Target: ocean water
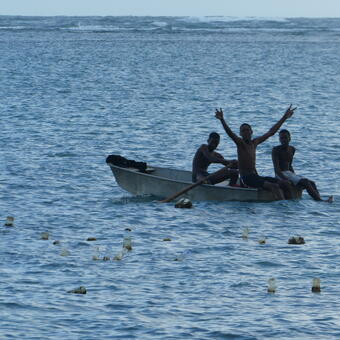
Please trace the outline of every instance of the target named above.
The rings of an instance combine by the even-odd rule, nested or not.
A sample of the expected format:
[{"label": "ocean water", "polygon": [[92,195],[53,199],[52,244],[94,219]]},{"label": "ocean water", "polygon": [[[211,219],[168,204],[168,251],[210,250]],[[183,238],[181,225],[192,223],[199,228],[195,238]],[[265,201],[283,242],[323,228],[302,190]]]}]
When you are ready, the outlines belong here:
[{"label": "ocean water", "polygon": [[[0,221],[0,339],[276,339],[338,339],[340,335],[339,261],[340,257],[339,119],[340,101],[340,19],[314,19],[199,17],[20,17],[0,16]],[[284,124],[292,132],[292,143],[297,149],[294,164],[296,172],[316,181],[323,198],[332,193],[335,199],[333,204],[314,202],[306,193],[301,200],[266,203],[214,202],[193,202],[194,209],[174,209],[174,203],[160,204],[151,197],[135,197],[125,192],[118,186],[105,162],[106,156],[113,153],[153,165],[190,170],[194,152],[212,130],[222,134],[219,150],[226,158],[236,158],[235,147],[214,117],[215,108],[222,107],[231,126],[236,132],[241,122],[252,123],[255,136],[262,134],[278,120],[290,103],[297,107],[296,114]],[[259,147],[257,154],[258,171],[264,175],[273,175],[271,148],[279,143],[277,134]],[[125,234],[131,236],[133,249],[119,261],[111,259],[121,251]],[[312,278],[321,278],[321,294],[311,293]],[[301,235],[307,242],[303,245],[288,245],[288,238]],[[273,295],[267,292],[267,280],[274,277],[278,287]],[[80,286],[87,287],[86,295],[67,293]],[[15,218],[14,227],[4,227],[7,215]],[[244,228],[250,229],[247,241],[241,238]],[[43,232],[49,232],[49,240],[40,239]],[[110,261],[92,259],[109,257]],[[87,237],[95,237],[96,241],[87,241]],[[267,243],[258,244],[264,237]]]}]

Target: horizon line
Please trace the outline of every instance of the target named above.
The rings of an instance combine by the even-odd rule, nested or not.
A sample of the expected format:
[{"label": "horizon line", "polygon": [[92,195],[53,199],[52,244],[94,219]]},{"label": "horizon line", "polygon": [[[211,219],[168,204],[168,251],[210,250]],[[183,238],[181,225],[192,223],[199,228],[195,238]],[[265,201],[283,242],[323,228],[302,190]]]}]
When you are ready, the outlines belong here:
[{"label": "horizon line", "polygon": [[251,16],[247,16],[225,15],[135,15],[131,14],[109,15],[103,15],[97,14],[83,15],[61,14],[53,14],[45,15],[37,14],[39,15],[25,14],[0,14],[0,17],[200,17],[223,18],[249,18],[278,19],[340,19],[340,16],[336,17],[326,16],[255,16],[257,15]]}]

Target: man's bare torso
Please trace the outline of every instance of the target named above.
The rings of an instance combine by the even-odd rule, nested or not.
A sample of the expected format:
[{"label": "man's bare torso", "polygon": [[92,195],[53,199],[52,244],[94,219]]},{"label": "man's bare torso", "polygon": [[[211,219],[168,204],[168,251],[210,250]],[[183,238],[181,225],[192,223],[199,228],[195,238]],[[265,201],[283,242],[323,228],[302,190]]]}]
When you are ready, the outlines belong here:
[{"label": "man's bare torso", "polygon": [[279,162],[279,167],[281,171],[286,171],[291,170],[291,166],[295,151],[295,148],[292,146],[284,146],[280,145],[273,148],[273,153],[276,154],[277,158]]},{"label": "man's bare torso", "polygon": [[240,175],[242,176],[253,173],[257,173],[256,168],[256,148],[257,146],[252,139],[249,143],[246,142],[242,140],[242,141],[237,144],[238,159]]},{"label": "man's bare torso", "polygon": [[[207,150],[207,146],[203,144],[203,145],[200,146],[195,155],[193,161],[193,172],[194,174],[198,174],[205,173],[212,162],[208,160],[204,154],[203,149]],[[211,154],[214,154],[214,152],[211,152]]]}]

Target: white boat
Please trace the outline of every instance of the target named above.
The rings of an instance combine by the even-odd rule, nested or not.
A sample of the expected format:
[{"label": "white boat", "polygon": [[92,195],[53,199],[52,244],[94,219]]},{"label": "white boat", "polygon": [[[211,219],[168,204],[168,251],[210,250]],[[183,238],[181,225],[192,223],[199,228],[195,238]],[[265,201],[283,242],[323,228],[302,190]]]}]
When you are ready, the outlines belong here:
[{"label": "white boat", "polygon": [[[191,180],[192,176],[191,171],[179,170],[157,167],[148,168],[143,172],[134,168],[117,166],[112,163],[108,162],[116,181],[120,187],[132,194],[137,195],[150,195],[158,197],[162,199],[166,198],[184,189],[193,184]],[[187,198],[196,201],[273,201],[275,200],[271,192],[260,189],[237,187],[228,186],[227,181],[213,185],[203,184],[197,186],[185,193],[179,196],[179,198]],[[294,188],[294,199],[301,198],[302,191],[298,188]]]}]

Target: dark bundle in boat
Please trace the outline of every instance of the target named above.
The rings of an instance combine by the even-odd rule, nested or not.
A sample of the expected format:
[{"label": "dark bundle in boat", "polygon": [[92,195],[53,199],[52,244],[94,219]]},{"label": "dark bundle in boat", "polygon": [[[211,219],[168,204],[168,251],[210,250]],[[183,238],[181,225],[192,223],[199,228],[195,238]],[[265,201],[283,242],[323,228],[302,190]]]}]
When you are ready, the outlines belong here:
[{"label": "dark bundle in boat", "polygon": [[137,169],[141,172],[145,173],[146,172],[147,164],[146,162],[138,162],[134,160],[130,160],[123,157],[119,155],[109,155],[106,159],[106,163],[110,163],[117,166],[127,168],[133,168]]}]

